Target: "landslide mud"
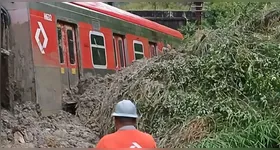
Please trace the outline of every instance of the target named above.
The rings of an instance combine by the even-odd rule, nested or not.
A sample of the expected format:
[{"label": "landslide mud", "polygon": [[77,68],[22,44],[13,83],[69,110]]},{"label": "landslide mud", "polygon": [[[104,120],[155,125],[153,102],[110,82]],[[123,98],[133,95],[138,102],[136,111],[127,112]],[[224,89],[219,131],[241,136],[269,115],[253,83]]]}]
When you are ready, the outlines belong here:
[{"label": "landslide mud", "polygon": [[47,117],[41,117],[39,107],[31,103],[27,103],[23,105],[16,106],[15,111],[15,115],[13,115],[9,112],[5,110],[2,110],[1,115],[2,130],[1,133],[1,147],[4,148],[89,148],[94,147],[96,143],[99,139],[91,130],[83,126],[80,122],[78,118],[71,114],[63,111],[57,114]]},{"label": "landslide mud", "polygon": [[135,62],[130,66],[117,73],[105,76],[106,77],[94,76],[81,80],[77,86],[73,87],[69,90],[65,90],[63,96],[63,104],[68,103],[77,103],[75,113],[74,115],[63,110],[58,113],[48,117],[42,117],[40,114],[40,110],[39,106],[29,103],[22,104],[15,107],[15,114],[13,115],[6,110],[2,110],[1,115],[2,130],[1,133],[1,147],[4,148],[89,148],[94,147],[101,137],[114,131],[111,116],[114,105],[119,101],[123,99],[128,99],[135,100],[140,95],[149,91],[151,93],[160,94],[159,92],[165,88],[163,81],[165,80],[164,69],[157,69],[167,67],[167,63],[170,63],[180,57],[178,53],[170,54],[157,57],[147,60],[143,60]]}]

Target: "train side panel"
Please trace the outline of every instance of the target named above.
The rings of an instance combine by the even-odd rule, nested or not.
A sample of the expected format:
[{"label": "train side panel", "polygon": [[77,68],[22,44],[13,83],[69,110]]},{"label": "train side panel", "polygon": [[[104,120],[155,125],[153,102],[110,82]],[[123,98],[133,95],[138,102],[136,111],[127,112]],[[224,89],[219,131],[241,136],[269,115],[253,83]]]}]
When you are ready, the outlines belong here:
[{"label": "train side panel", "polygon": [[61,109],[61,102],[62,86],[60,78],[60,68],[58,52],[58,47],[56,38],[56,19],[54,14],[46,13],[33,9],[29,9],[30,15],[31,37],[33,54],[34,64],[35,69],[36,93],[38,102],[44,113],[42,114],[49,115]]},{"label": "train side panel", "polygon": [[[149,40],[146,38],[142,37],[131,34],[128,34],[126,35],[127,39],[127,44],[129,56],[129,59],[130,63],[136,60],[137,59],[146,58],[150,58],[151,56],[150,57]],[[135,47],[137,50],[139,51],[135,51]]]},{"label": "train side panel", "polygon": [[[80,39],[80,50],[82,55],[81,56],[82,67],[84,68],[85,72],[86,75],[88,70],[92,70],[93,66],[91,56],[92,58],[90,48],[89,33],[92,29],[92,25],[87,23],[81,22],[79,23]],[[88,72],[91,74],[91,71]]]},{"label": "train side panel", "polygon": [[55,21],[56,19],[54,14],[48,14],[37,10],[31,9],[30,10],[30,17],[31,33],[32,45],[34,60],[34,65],[40,67],[59,67],[59,56],[57,48],[58,46],[56,38],[56,23]]},{"label": "train side panel", "polygon": [[[111,73],[115,72],[114,55],[112,48],[113,49],[113,36],[112,30],[107,28],[101,27],[99,31],[94,30],[91,24],[83,23],[85,22],[81,22],[79,23],[80,39],[81,51],[82,57],[81,62],[82,60],[82,66],[84,71],[84,75],[87,76],[95,75],[97,74],[104,75],[107,73]],[[95,55],[100,57],[96,61],[95,63],[94,59],[96,58]],[[99,53],[95,53],[94,50],[98,50]],[[96,41],[96,40],[100,40],[101,41]],[[93,43],[96,42],[98,43]]]}]

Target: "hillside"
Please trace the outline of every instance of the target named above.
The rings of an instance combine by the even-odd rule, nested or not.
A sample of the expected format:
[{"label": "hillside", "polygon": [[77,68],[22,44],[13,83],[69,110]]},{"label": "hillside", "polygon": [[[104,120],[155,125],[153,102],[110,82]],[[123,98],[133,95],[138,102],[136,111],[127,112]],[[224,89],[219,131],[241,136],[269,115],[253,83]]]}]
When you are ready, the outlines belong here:
[{"label": "hillside", "polygon": [[279,148],[280,132],[280,103],[279,99],[280,83],[280,49],[279,42],[280,34],[279,25],[280,14],[279,3],[227,3],[223,4],[213,4],[211,9],[216,11],[216,18],[209,18],[204,22],[202,30],[198,30],[190,24],[183,29],[186,37],[179,50],[169,52],[164,55],[147,60],[138,61],[118,73],[101,77],[93,77],[84,79],[74,88],[65,92],[65,100],[70,99],[78,102],[76,116],[65,112],[49,117],[40,117],[40,110],[35,106],[28,104],[18,107],[15,118],[5,110],[1,113],[3,116],[1,121],[5,130],[0,133],[4,143],[3,147],[64,147],[74,147],[78,148],[93,147],[100,138],[106,134],[113,132],[113,124],[111,116],[114,105],[122,99],[131,99],[136,103],[141,115],[138,125],[139,129],[151,133],[156,139],[159,147],[166,148]]}]

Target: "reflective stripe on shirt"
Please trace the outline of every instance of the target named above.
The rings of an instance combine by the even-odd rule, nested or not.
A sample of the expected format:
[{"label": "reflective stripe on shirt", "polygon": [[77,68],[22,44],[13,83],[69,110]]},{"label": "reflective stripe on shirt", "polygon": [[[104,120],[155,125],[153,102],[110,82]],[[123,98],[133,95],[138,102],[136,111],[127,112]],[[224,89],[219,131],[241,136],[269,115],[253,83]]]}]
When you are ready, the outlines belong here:
[{"label": "reflective stripe on shirt", "polygon": [[136,128],[132,125],[129,125],[121,127],[118,131],[121,130],[135,130]]}]

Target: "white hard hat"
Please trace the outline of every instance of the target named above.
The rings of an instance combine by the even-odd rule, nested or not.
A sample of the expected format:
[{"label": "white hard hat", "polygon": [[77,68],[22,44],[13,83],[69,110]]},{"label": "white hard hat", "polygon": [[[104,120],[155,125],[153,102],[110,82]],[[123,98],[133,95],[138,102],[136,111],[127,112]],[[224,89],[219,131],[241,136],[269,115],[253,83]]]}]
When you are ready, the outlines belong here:
[{"label": "white hard hat", "polygon": [[119,102],[118,102],[115,107],[115,111],[112,115],[113,117],[117,116],[118,117],[125,117],[134,118],[138,118],[136,107],[130,100],[123,100]]}]

